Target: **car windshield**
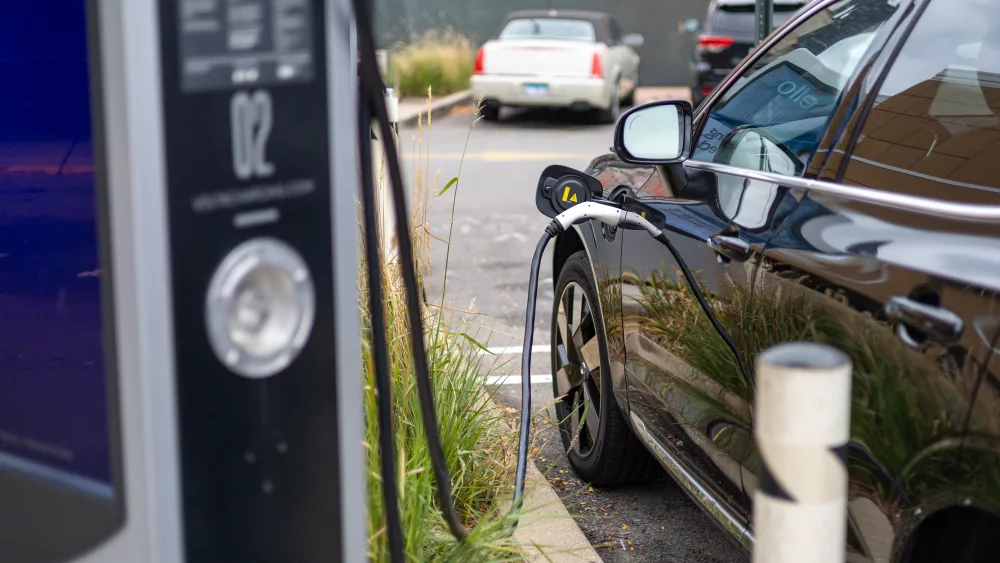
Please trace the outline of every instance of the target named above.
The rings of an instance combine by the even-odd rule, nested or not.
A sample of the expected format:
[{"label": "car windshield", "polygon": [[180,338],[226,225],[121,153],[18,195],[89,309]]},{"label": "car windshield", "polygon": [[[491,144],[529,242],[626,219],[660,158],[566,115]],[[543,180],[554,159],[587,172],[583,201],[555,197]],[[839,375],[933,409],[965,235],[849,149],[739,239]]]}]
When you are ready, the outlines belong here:
[{"label": "car windshield", "polygon": [[547,39],[592,42],[596,41],[596,31],[593,23],[589,21],[576,19],[546,18],[520,18],[512,20],[506,25],[498,36],[499,40],[524,39]]}]

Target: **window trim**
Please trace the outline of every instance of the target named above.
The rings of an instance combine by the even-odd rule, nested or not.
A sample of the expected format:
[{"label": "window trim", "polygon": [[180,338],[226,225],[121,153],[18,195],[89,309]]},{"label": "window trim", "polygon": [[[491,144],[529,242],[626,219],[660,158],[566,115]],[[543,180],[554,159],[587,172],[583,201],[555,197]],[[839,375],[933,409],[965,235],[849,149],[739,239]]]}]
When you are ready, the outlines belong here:
[{"label": "window trim", "polygon": [[989,205],[962,203],[885,191],[866,187],[844,185],[840,183],[794,176],[787,176],[715,163],[692,160],[686,160],[683,166],[715,173],[772,183],[783,187],[796,188],[828,195],[939,217],[986,222],[1000,222],[1000,205]]},{"label": "window trim", "polygon": [[[987,205],[955,202],[880,190],[868,187],[844,185],[839,180],[835,182],[799,176],[787,176],[715,163],[696,160],[685,160],[682,166],[704,171],[772,183],[781,186],[813,192],[932,216],[981,222],[1000,222],[1000,205]],[[760,56],[787,35],[789,30],[799,25],[803,19],[808,18],[839,0],[821,0],[788,21],[765,42],[758,46],[752,55],[743,61],[702,105],[696,115],[696,130],[700,136],[705,119],[717,98],[725,93],[745,67],[755,64]],[[921,17],[930,0],[913,0],[919,11],[907,15],[906,32],[898,37],[899,45],[903,44],[913,26]],[[894,63],[899,50],[894,49],[880,69],[872,89],[876,90]],[[860,123],[856,126],[847,128],[841,135],[859,136],[862,128]],[[897,35],[895,30],[888,36],[890,40]],[[859,79],[856,75],[851,81]]]}]

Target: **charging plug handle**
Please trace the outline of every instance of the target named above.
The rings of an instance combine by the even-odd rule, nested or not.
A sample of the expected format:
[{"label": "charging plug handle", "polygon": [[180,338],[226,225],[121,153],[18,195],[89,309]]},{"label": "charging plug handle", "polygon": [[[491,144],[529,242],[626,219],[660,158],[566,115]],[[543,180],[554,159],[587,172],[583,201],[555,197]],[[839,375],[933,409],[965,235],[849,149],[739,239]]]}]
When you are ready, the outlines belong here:
[{"label": "charging plug handle", "polygon": [[613,227],[631,226],[640,228],[647,231],[654,238],[659,237],[663,232],[647,220],[638,214],[618,208],[609,204],[592,201],[575,205],[553,218],[565,231],[573,225],[594,219]]}]

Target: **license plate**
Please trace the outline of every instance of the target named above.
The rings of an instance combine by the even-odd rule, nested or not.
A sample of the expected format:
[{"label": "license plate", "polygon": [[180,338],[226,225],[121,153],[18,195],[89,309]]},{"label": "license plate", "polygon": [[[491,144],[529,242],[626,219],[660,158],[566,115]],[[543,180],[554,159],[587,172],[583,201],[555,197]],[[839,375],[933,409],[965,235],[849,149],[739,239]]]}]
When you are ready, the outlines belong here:
[{"label": "license plate", "polygon": [[526,96],[536,97],[547,96],[549,93],[549,88],[547,84],[524,84],[524,91]]}]

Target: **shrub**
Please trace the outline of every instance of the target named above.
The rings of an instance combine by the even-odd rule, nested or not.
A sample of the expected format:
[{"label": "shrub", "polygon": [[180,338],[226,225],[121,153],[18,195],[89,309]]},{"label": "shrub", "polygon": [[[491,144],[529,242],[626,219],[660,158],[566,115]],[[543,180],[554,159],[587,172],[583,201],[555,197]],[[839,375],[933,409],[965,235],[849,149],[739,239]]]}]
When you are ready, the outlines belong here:
[{"label": "shrub", "polygon": [[423,96],[430,86],[437,95],[451,94],[468,88],[473,67],[474,55],[472,44],[468,37],[447,29],[443,31],[430,29],[421,36],[415,37],[411,43],[397,46],[390,54],[390,72],[398,76],[398,87],[402,96]]}]

